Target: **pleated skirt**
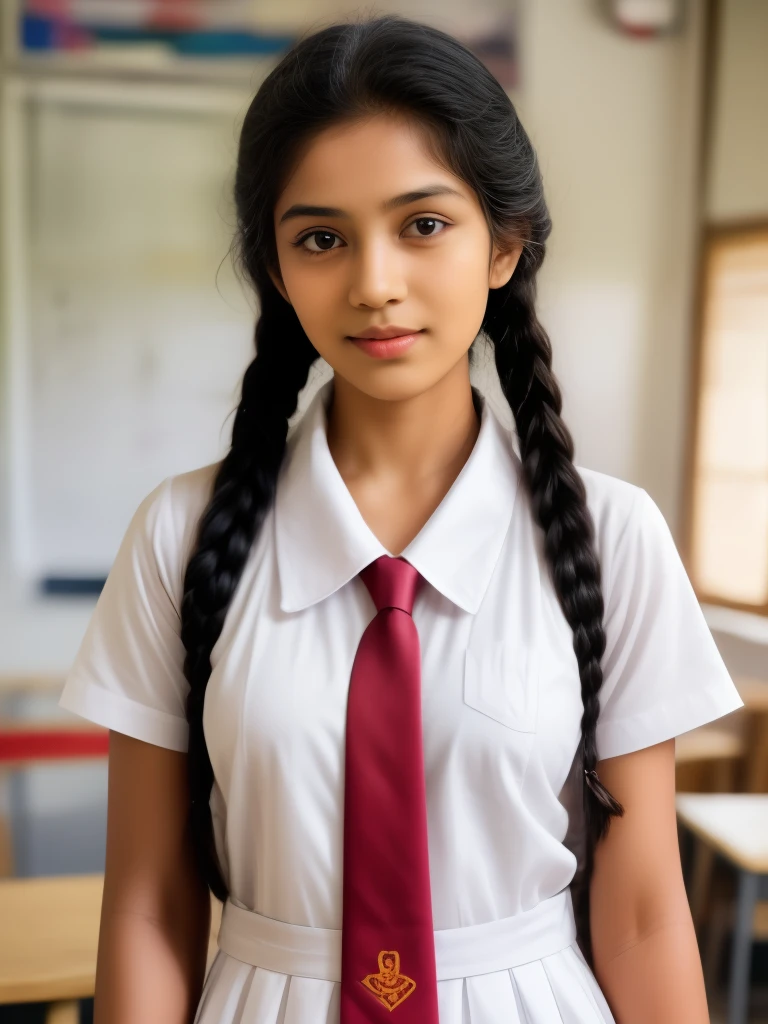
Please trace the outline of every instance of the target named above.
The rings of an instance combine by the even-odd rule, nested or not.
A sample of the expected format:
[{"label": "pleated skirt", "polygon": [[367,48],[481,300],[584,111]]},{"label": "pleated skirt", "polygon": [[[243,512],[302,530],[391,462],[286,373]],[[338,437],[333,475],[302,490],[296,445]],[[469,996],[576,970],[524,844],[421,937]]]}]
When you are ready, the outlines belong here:
[{"label": "pleated skirt", "polygon": [[[566,889],[521,915],[483,924],[435,931],[439,1024],[615,1024],[610,1008],[577,943],[570,890]],[[341,931],[288,924],[258,915],[231,900],[224,905],[219,936],[219,949],[208,973],[193,1024],[339,1024],[341,952]]]}]

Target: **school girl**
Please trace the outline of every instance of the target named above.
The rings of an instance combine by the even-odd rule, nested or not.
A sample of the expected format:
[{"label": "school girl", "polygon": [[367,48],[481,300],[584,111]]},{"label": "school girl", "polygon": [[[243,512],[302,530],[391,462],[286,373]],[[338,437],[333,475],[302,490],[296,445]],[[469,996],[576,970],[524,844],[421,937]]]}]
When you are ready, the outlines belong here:
[{"label": "school girl", "polygon": [[[743,705],[710,635],[664,519],[644,489],[574,464],[548,338],[534,311],[536,279],[551,226],[535,154],[507,96],[491,73],[455,38],[409,19],[387,16],[326,28],[302,39],[262,83],[243,122],[235,181],[238,255],[259,299],[255,358],[245,374],[229,452],[221,462],[169,477],[147,496],[134,514],[64,689],[61,705],[111,729],[107,855],[95,1008],[97,1024],[358,1024],[387,1021],[396,1024],[703,1024],[708,1018],[698,954],[681,875],[674,810],[674,737]],[[508,429],[470,381],[470,366],[483,337],[490,346],[516,429]],[[311,367],[321,355],[334,371],[301,417],[294,416]],[[218,952],[204,981],[210,890],[224,903]]]}]

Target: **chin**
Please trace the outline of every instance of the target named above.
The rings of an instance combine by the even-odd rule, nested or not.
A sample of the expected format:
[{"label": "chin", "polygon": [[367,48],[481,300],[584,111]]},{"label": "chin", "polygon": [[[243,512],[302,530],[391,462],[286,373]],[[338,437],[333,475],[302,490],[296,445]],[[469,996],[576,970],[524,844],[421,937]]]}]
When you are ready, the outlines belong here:
[{"label": "chin", "polygon": [[334,371],[335,375],[342,378],[347,385],[375,400],[393,402],[407,401],[427,392],[438,383],[450,371],[433,368],[429,371],[401,361],[398,366],[393,363],[387,365],[383,364],[375,367],[374,372],[364,373],[345,373],[343,368]]}]

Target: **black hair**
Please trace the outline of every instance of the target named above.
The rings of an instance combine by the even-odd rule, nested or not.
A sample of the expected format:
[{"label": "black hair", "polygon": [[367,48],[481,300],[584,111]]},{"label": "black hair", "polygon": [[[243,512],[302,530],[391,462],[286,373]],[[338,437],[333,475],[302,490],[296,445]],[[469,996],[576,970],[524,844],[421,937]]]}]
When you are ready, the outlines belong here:
[{"label": "black hair", "polygon": [[245,115],[240,136],[234,186],[237,260],[259,297],[260,313],[255,330],[256,356],[245,373],[229,452],[219,465],[185,573],[181,625],[188,693],[190,826],[200,869],[214,895],[223,902],[229,894],[216,856],[209,800],[214,776],[202,729],[204,697],[211,670],[211,654],[255,537],[272,502],[286,442],[288,425],[317,354],[290,304],[280,295],[267,270],[279,273],[273,222],[275,204],[302,148],[328,126],[380,113],[404,114],[420,127],[434,157],[475,191],[494,240],[523,242],[522,254],[507,286],[490,290],[481,330],[492,345],[500,383],[516,424],[525,483],[534,517],[544,536],[544,550],[558,600],[573,633],[583,704],[580,747],[587,854],[578,889],[572,884],[579,945],[592,965],[588,892],[595,844],[608,830],[611,817],[624,811],[596,778],[596,732],[605,642],[601,572],[584,483],[573,463],[574,442],[561,416],[561,392],[552,370],[552,345],[535,312],[536,279],[551,228],[536,154],[507,94],[485,65],[463,43],[435,28],[395,14],[332,25],[301,39],[263,80]]}]

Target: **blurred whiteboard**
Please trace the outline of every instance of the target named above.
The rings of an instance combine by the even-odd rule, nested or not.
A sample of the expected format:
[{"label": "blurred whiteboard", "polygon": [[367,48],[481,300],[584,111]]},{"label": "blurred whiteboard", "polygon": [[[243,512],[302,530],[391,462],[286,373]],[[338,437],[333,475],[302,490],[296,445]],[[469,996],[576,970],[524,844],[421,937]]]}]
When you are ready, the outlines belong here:
[{"label": "blurred whiteboard", "polygon": [[235,279],[228,253],[234,222],[230,196],[238,128],[235,113],[158,103],[117,105],[38,98],[26,107],[28,289],[25,423],[14,425],[23,432],[26,457],[26,570],[38,574],[96,575],[109,569],[128,520],[142,498],[166,476],[214,461],[226,452],[243,370],[253,355],[254,300]]}]

